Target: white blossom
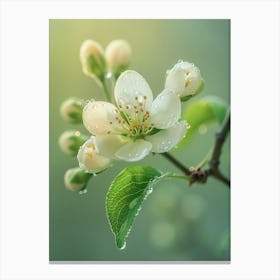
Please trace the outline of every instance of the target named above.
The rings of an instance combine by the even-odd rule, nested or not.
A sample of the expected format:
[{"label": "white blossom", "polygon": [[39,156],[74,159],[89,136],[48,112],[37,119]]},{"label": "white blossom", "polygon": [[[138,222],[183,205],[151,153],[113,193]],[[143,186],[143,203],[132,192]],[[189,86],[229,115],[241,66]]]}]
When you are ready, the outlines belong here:
[{"label": "white blossom", "polygon": [[203,85],[203,80],[201,76],[199,68],[192,63],[186,62],[181,61],[174,65],[174,66],[171,70],[167,71],[167,75],[165,83],[165,88],[173,91],[173,92],[181,97],[184,97],[196,94],[202,89]]},{"label": "white blossom", "polygon": [[93,100],[87,103],[83,111],[83,122],[87,130],[94,135],[98,152],[101,155],[113,159],[119,159],[127,161],[134,161],[141,160],[151,152],[158,153],[166,152],[173,148],[185,135],[188,125],[185,121],[179,121],[181,113],[181,105],[180,98],[168,89],[163,90],[154,101],[152,91],[146,81],[139,73],[129,70],[122,73],[116,83],[114,95],[117,106],[107,102]]}]

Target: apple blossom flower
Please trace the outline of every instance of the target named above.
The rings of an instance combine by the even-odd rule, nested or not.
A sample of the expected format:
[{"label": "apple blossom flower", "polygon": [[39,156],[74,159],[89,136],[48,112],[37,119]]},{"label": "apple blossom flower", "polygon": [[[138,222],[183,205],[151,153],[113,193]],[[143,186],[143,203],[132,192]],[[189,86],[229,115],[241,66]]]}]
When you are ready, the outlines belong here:
[{"label": "apple blossom flower", "polygon": [[171,90],[182,98],[193,95],[198,93],[202,90],[203,86],[203,80],[201,76],[199,68],[192,63],[181,61],[179,61],[171,70],[167,71],[167,75],[165,83],[165,88]]},{"label": "apple blossom flower", "polygon": [[99,154],[112,159],[119,159],[127,161],[137,161],[142,159],[150,153],[148,152],[161,153],[166,152],[173,148],[184,136],[189,125],[184,121],[179,121],[181,113],[181,105],[180,98],[168,89],[163,90],[154,100],[152,92],[146,80],[136,71],[129,70],[122,73],[117,81],[115,86],[114,95],[117,106],[107,102],[93,100],[88,102],[84,108],[83,113],[83,121],[84,125],[89,132],[95,136],[96,145]]},{"label": "apple blossom flower", "polygon": [[94,136],[91,136],[80,148],[78,153],[77,158],[79,162],[79,166],[84,170],[89,173],[98,173],[104,170],[110,166],[111,164],[111,159],[105,157],[97,153],[96,140]]}]

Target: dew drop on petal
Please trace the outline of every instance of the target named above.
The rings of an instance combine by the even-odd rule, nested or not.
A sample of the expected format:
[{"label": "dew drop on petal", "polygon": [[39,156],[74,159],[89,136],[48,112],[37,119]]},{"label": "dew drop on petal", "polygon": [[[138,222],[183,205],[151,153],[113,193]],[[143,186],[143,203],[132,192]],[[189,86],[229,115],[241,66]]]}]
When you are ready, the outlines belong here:
[{"label": "dew drop on petal", "polygon": [[105,77],[106,79],[110,79],[112,77],[112,73],[110,72],[108,72]]}]

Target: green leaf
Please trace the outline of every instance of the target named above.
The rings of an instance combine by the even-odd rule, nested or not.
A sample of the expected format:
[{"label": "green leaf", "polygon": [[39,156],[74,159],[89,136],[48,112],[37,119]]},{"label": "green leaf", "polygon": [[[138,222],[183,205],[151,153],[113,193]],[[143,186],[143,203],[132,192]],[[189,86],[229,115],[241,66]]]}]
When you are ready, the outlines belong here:
[{"label": "green leaf", "polygon": [[162,177],[162,173],[152,167],[136,166],[129,166],[119,173],[112,183],[107,194],[106,205],[107,216],[112,230],[115,236],[116,244],[119,249],[123,249],[127,245],[125,241],[129,233],[134,220],[141,208],[141,206],[146,197],[152,192],[152,186]]},{"label": "green leaf", "polygon": [[208,96],[198,100],[192,101],[186,109],[182,117],[189,123],[190,127],[187,132],[186,137],[181,141],[180,146],[186,144],[191,138],[199,129],[202,124],[206,126],[211,124],[215,122],[221,125],[225,118],[228,110],[228,106],[219,98],[215,96]]}]

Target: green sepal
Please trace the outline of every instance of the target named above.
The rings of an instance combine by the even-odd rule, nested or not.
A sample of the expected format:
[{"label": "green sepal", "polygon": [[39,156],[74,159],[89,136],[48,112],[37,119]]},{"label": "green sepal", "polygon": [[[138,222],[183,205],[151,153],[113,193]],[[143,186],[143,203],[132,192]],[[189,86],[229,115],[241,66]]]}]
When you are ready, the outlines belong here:
[{"label": "green sepal", "polygon": [[106,63],[105,59],[101,56],[98,57],[98,61],[93,55],[89,55],[87,59],[87,63],[89,70],[90,68],[90,73],[98,78],[102,82],[104,82],[105,78],[106,70]]},{"label": "green sepal", "polygon": [[202,79],[199,87],[194,94],[185,96],[180,98],[181,100],[181,102],[185,102],[189,100],[193,97],[198,95],[204,88],[204,82]]}]

